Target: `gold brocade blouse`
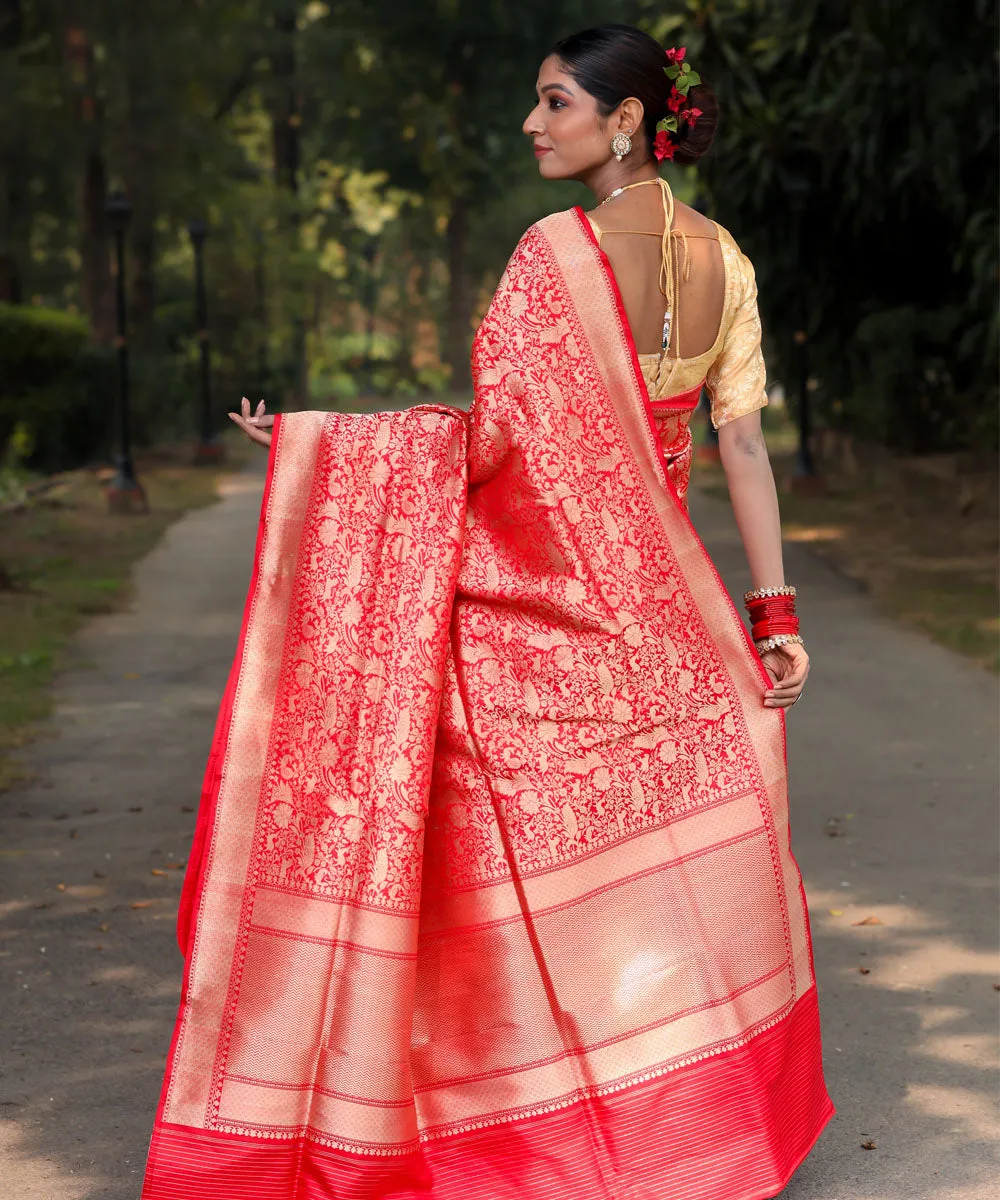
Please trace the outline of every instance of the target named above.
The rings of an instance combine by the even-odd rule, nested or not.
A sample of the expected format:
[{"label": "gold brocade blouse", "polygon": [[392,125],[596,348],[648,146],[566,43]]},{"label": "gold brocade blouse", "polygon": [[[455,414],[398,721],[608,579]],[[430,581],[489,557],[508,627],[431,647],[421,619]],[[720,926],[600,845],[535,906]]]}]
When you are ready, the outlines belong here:
[{"label": "gold brocade blouse", "polygon": [[[697,391],[682,403],[672,403],[704,385],[711,400],[711,420],[716,429],[767,405],[765,367],[761,346],[761,326],[757,303],[757,289],[753,266],[726,229],[714,222],[723,259],[725,286],[723,309],[716,340],[704,353],[692,357],[670,358],[666,352],[637,355],[657,425],[666,466],[681,500],[686,496],[692,455],[689,422],[698,400]],[[604,232],[593,218],[589,218],[599,244]]]}]

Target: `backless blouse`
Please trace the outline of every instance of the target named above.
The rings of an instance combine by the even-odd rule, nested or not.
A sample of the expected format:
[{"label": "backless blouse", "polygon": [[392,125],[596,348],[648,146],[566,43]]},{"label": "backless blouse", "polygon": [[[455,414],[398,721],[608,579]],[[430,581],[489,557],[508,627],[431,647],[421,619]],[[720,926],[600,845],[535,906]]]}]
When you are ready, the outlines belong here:
[{"label": "backless blouse", "polygon": [[[722,256],[725,281],[723,309],[715,342],[703,353],[690,357],[676,357],[667,350],[637,355],[654,416],[667,469],[680,499],[686,502],[692,455],[691,416],[698,404],[703,386],[709,392],[712,425],[717,429],[767,405],[765,366],[761,346],[761,325],[758,311],[756,279],[752,264],[727,230],[713,221]],[[645,233],[649,231],[602,230],[597,221],[588,217],[598,242],[611,233]]]}]

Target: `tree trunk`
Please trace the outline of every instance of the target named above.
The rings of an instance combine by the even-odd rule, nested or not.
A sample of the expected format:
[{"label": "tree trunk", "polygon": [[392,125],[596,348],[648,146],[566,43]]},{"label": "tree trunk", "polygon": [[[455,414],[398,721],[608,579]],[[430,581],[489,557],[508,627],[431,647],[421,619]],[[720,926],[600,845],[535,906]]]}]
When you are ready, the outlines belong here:
[{"label": "tree trunk", "polygon": [[101,115],[95,87],[93,46],[90,36],[78,17],[77,4],[71,0],[66,5],[67,19],[64,42],[64,51],[73,120],[78,129],[83,150],[78,190],[80,218],[80,244],[82,265],[81,292],[82,305],[90,321],[93,339],[100,344],[111,344],[115,333],[109,233],[105,210],[107,194],[106,172],[102,147]]},{"label": "tree trunk", "polygon": [[451,370],[451,391],[464,393],[472,386],[469,357],[470,347],[471,307],[468,273],[468,201],[463,197],[455,197],[446,231],[447,262],[449,275],[446,334],[446,361]]},{"label": "tree trunk", "polygon": [[127,191],[133,207],[130,229],[129,276],[131,299],[129,313],[130,340],[139,348],[150,349],[156,297],[156,249],[155,226],[157,214],[158,113],[154,100],[156,81],[150,74],[157,70],[156,20],[165,16],[148,0],[144,16],[134,6],[128,5],[124,28],[124,52],[127,102],[124,153],[124,169]]},{"label": "tree trunk", "polygon": [[17,152],[7,145],[0,154],[0,303],[20,304],[23,299],[23,290],[20,258],[18,252],[19,245],[23,244],[18,234],[25,229],[22,217],[23,191],[17,185]]},{"label": "tree trunk", "polygon": [[298,191],[298,175],[300,160],[299,116],[296,74],[297,70],[295,41],[297,21],[297,6],[293,4],[283,6],[274,16],[275,42],[270,58],[273,82],[271,101],[272,131],[272,148],[275,178],[279,186],[296,195]]},{"label": "tree trunk", "polygon": [[27,241],[25,193],[20,181],[24,177],[19,169],[23,136],[16,112],[19,85],[17,53],[23,36],[23,16],[20,0],[0,0],[0,105],[8,114],[5,140],[0,147],[0,302],[16,304],[22,302],[23,292],[19,250]]},{"label": "tree trunk", "polygon": [[[290,201],[285,227],[293,261],[299,248],[300,215],[297,202],[300,158],[300,117],[297,84],[296,37],[298,9],[295,3],[284,3],[274,15],[275,44],[269,55],[272,79],[270,102],[274,178],[279,187],[288,193]],[[292,300],[292,358],[294,366],[294,379],[289,400],[293,406],[304,407],[308,397],[308,372],[304,310],[305,300],[300,280],[294,276],[289,281]]]}]

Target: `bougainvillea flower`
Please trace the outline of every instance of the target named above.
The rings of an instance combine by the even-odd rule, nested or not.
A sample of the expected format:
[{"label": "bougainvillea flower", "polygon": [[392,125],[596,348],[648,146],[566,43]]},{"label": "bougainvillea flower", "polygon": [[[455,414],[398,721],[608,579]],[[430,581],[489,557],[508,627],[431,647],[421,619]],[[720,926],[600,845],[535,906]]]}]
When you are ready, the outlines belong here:
[{"label": "bougainvillea flower", "polygon": [[686,47],[672,48],[666,50],[666,56],[669,61],[674,64],[679,64],[684,61],[686,53]]},{"label": "bougainvillea flower", "polygon": [[656,134],[653,148],[654,154],[658,161],[666,160],[670,161],[674,158],[675,146],[668,133],[662,130]]}]

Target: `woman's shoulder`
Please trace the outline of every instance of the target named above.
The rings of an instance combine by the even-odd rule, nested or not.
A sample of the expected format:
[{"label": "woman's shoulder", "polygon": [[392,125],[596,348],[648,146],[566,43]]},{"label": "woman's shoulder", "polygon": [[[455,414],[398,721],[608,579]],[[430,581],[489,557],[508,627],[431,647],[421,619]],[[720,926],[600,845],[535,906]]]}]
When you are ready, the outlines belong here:
[{"label": "woman's shoulder", "polygon": [[752,261],[742,249],[733,235],[727,228],[717,222],[713,221],[718,233],[718,237],[728,279],[736,298],[745,297],[747,293],[755,288],[756,281],[754,267]]},{"label": "woman's shoulder", "polygon": [[568,231],[578,220],[577,209],[567,209],[542,217],[531,224],[520,237],[512,253],[512,260],[522,257],[540,244],[551,243],[562,233]]},{"label": "woman's shoulder", "polygon": [[718,222],[713,220],[713,224],[717,230],[720,243],[724,251],[728,251],[732,255],[740,259],[748,265],[750,264],[750,260],[740,246],[737,240],[729,230]]},{"label": "woman's shoulder", "polygon": [[540,233],[544,235],[559,231],[572,226],[579,220],[579,214],[583,211],[577,205],[568,209],[558,211],[547,215],[534,222],[525,232],[524,238],[534,233]]}]

